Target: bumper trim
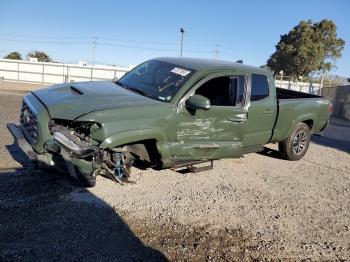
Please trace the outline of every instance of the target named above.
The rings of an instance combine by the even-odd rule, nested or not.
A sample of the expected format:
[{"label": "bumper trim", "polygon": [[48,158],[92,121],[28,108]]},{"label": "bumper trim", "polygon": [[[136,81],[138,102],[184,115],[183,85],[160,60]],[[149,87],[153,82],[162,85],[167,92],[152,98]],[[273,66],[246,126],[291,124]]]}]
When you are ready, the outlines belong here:
[{"label": "bumper trim", "polygon": [[30,160],[34,161],[38,160],[38,158],[37,153],[35,153],[32,147],[25,138],[23,132],[20,127],[13,123],[8,123],[7,126],[8,129],[14,138],[15,141],[23,152],[27,155]]},{"label": "bumper trim", "polygon": [[57,141],[60,147],[67,150],[73,157],[82,158],[83,158],[89,157],[95,155],[97,151],[97,147],[90,147],[82,148],[76,144],[63,134],[64,133],[58,132],[54,132],[53,136],[55,141]]}]

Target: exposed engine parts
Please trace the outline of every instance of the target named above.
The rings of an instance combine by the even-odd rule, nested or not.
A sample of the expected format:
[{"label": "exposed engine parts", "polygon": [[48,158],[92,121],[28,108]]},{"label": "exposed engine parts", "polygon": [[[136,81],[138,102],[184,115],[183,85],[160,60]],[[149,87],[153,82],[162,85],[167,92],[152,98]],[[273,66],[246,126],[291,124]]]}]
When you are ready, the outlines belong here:
[{"label": "exposed engine parts", "polygon": [[130,174],[130,170],[133,163],[133,158],[127,149],[127,146],[121,148],[116,148],[109,150],[104,151],[100,174],[108,177],[117,182],[122,184],[124,182],[129,178]]},{"label": "exposed engine parts", "polygon": [[49,126],[51,132],[53,136],[53,140],[49,141],[46,145],[47,150],[53,153],[59,153],[63,150],[65,154],[75,158],[92,160],[93,168],[93,176],[102,175],[111,179],[119,183],[122,183],[128,179],[130,175],[130,169],[133,163],[133,157],[128,150],[128,146],[126,146],[119,148],[108,149],[102,150],[96,146],[90,136],[90,128],[97,124],[91,123],[86,123],[62,121],[58,123],[52,121]]},{"label": "exposed engine parts", "polygon": [[79,146],[83,147],[87,147],[92,145],[92,140],[89,135],[90,135],[90,128],[96,123],[77,122],[73,122],[65,121],[61,121],[57,123],[53,121],[52,120],[49,124],[49,128],[52,134],[56,132],[60,132],[73,142]]}]

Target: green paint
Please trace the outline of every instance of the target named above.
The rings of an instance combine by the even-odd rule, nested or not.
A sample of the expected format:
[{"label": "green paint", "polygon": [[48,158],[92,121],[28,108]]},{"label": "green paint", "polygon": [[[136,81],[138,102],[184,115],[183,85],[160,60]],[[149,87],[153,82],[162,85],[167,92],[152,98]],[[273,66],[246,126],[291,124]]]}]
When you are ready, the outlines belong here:
[{"label": "green paint", "polygon": [[[177,67],[194,70],[193,74],[170,100],[164,102],[137,94],[111,82],[89,82],[61,84],[33,92],[26,97],[37,111],[39,126],[39,142],[33,146],[37,153],[45,153],[44,145],[51,137],[48,126],[50,119],[64,119],[74,121],[91,121],[99,124],[101,128],[96,128],[91,132],[91,136],[101,149],[111,148],[147,139],[154,139],[164,167],[170,167],[176,163],[185,161],[218,159],[240,157],[244,149],[254,146],[263,145],[270,142],[278,142],[286,138],[298,122],[305,121],[313,121],[312,131],[321,130],[325,125],[329,117],[328,107],[329,101],[321,97],[290,99],[277,101],[273,77],[268,70],[233,63],[214,60],[175,58],[159,58],[159,60],[173,64]],[[209,108],[193,110],[186,106],[187,99],[205,82],[216,77],[227,76],[235,77],[244,75],[248,81],[253,73],[267,76],[269,84],[269,96],[261,100],[251,102],[241,106],[220,106],[210,105]],[[85,171],[91,168],[91,164],[74,159],[74,163],[77,167],[81,166]],[[193,98],[192,104],[203,105],[206,99]],[[248,94],[245,101],[250,101]]]}]

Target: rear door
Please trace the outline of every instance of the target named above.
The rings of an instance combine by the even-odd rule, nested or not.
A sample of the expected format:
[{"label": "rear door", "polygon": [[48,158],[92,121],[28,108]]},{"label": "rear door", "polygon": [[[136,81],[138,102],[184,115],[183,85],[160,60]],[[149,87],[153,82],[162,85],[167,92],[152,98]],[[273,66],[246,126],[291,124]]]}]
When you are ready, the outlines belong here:
[{"label": "rear door", "polygon": [[248,116],[248,120],[245,124],[245,134],[243,144],[245,148],[254,146],[263,145],[269,142],[271,138],[274,124],[276,118],[277,110],[277,106],[276,102],[275,93],[272,89],[273,88],[272,83],[269,83],[268,76],[261,74],[251,74],[251,91],[249,112]]}]

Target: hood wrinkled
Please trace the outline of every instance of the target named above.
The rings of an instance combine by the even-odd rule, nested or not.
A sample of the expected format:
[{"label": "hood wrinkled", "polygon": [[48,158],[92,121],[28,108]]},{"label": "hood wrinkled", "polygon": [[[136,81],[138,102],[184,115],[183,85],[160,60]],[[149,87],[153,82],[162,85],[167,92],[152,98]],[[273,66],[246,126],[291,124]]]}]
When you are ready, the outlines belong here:
[{"label": "hood wrinkled", "polygon": [[111,81],[96,81],[92,82],[88,82],[70,83],[53,85],[53,86],[35,91],[33,93],[47,108],[51,117],[54,118],[73,120],[85,114],[100,110],[114,108],[123,108],[157,104],[161,102],[142,96],[117,85]]}]

